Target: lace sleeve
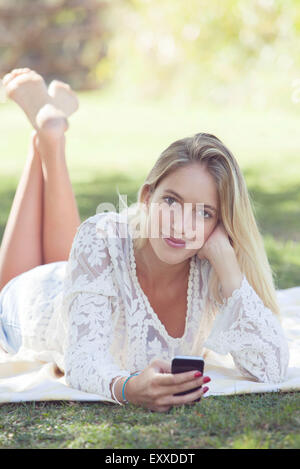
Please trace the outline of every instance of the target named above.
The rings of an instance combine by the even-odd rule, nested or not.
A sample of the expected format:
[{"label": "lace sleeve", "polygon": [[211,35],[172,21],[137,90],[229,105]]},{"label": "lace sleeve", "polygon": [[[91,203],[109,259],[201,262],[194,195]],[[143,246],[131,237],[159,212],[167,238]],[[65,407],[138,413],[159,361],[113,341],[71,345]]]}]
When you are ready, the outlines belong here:
[{"label": "lace sleeve", "polygon": [[280,323],[278,319],[270,309],[266,307],[247,280],[244,274],[240,288],[236,289],[229,298],[225,298],[220,306],[220,312],[216,318],[209,336],[204,345],[218,353],[223,354],[231,353],[235,364],[239,370],[244,376],[253,378],[260,382],[277,383],[283,381],[287,371],[289,356],[289,352],[287,342]]},{"label": "lace sleeve", "polygon": [[72,246],[68,262],[63,295],[63,306],[67,331],[67,339],[64,354],[66,382],[72,387],[83,391],[98,394],[111,400],[110,383],[115,376],[130,376],[129,371],[120,369],[112,356],[110,352],[114,332],[113,327],[114,321],[112,307],[118,293],[114,285],[112,265],[106,238],[99,236],[95,222],[90,218],[81,224],[76,233]]}]

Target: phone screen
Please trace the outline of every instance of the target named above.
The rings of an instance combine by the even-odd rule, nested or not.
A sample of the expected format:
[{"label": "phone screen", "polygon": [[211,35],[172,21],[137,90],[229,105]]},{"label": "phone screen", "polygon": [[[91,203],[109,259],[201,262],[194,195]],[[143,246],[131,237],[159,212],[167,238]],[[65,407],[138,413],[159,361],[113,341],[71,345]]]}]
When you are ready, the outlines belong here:
[{"label": "phone screen", "polygon": [[[189,371],[198,370],[202,372],[203,374],[204,368],[204,360],[202,357],[188,356],[175,356],[172,361],[171,369],[172,373],[180,373]],[[182,395],[187,394],[201,388],[201,387],[202,386],[191,389],[190,391],[185,391],[180,393],[174,394],[177,395]],[[198,401],[201,399],[198,399],[194,401]]]}]

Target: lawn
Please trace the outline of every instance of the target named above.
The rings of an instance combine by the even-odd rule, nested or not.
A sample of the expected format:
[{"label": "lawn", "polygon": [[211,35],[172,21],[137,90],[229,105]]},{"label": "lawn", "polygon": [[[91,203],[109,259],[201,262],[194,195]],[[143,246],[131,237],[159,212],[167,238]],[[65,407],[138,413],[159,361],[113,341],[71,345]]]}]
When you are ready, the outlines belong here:
[{"label": "lawn", "polygon": [[[215,134],[231,149],[240,164],[248,186],[259,227],[264,237],[267,253],[275,275],[276,289],[287,288],[300,285],[300,161],[299,157],[300,135],[298,128],[298,109],[287,111],[276,109],[261,111],[240,109],[178,106],[169,101],[135,103],[115,95],[92,92],[80,94],[80,111],[71,118],[67,138],[67,160],[82,221],[95,214],[99,202],[112,202],[118,210],[118,191],[127,195],[128,204],[135,202],[138,189],[161,152],[174,140],[202,131]],[[5,404],[0,406],[0,448],[300,448],[300,393],[267,393],[261,394],[209,397],[193,407],[174,408],[167,414],[154,413],[131,406],[125,407],[97,403],[61,402]],[[30,131],[26,119],[14,103],[0,104],[1,133],[0,147],[0,239],[3,233],[18,179],[25,161]]]},{"label": "lawn", "polygon": [[69,402],[51,402],[8,404],[0,406],[0,448],[94,448],[137,449],[166,448],[195,449],[199,448],[216,449],[224,448],[231,449],[245,449],[300,448],[299,428],[300,424],[300,393],[267,393],[245,395],[209,397],[192,407],[188,406],[175,408],[167,413],[156,413],[129,405],[120,407],[112,404]]}]

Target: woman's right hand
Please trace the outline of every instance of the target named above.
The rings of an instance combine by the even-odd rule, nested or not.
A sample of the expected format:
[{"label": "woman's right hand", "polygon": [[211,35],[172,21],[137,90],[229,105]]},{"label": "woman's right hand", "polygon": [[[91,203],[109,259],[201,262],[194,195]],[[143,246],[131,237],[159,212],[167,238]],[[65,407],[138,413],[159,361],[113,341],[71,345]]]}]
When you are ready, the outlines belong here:
[{"label": "woman's right hand", "polygon": [[126,399],[131,403],[146,407],[151,410],[161,412],[166,412],[173,406],[178,406],[186,404],[191,404],[197,399],[201,398],[203,394],[207,391],[207,387],[199,389],[191,393],[179,396],[175,396],[174,394],[192,389],[201,386],[206,382],[211,380],[207,377],[199,376],[197,370],[175,374],[171,374],[171,366],[169,362],[157,359],[152,361],[139,375],[133,377],[126,383],[125,390]]}]

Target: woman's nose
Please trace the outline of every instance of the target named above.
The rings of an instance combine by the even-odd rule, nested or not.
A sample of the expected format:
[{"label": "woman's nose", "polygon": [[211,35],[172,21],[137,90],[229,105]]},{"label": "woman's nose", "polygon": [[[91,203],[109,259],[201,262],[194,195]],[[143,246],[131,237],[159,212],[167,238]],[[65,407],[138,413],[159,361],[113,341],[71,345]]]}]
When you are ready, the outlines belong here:
[{"label": "woman's nose", "polygon": [[173,228],[174,236],[184,240],[188,243],[195,243],[192,245],[198,247],[203,244],[204,240],[204,219],[197,217],[194,213],[191,207],[187,207],[182,213],[181,217],[174,217],[173,224]]},{"label": "woman's nose", "polygon": [[176,236],[186,240],[192,239],[196,236],[195,229],[195,222],[193,213],[192,208],[185,205],[179,214],[178,212],[173,218],[173,226]]}]

